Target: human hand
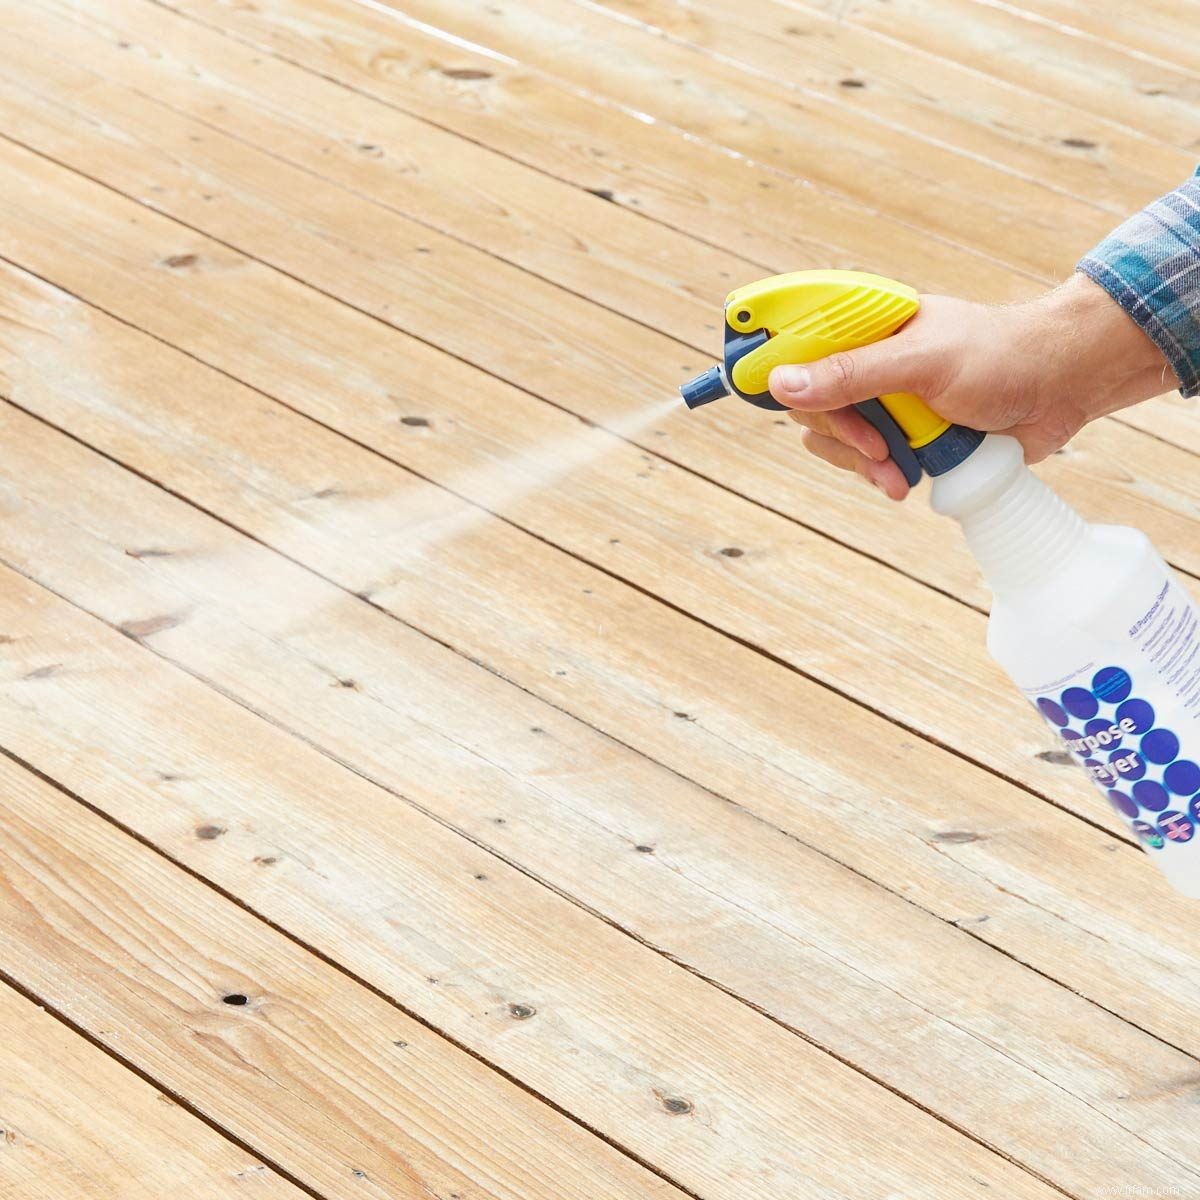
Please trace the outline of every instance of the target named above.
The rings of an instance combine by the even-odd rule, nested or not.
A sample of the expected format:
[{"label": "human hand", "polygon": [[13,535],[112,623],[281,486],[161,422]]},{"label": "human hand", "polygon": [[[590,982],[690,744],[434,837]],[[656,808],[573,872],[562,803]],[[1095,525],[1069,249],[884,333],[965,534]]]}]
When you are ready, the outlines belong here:
[{"label": "human hand", "polygon": [[991,306],[945,296],[922,295],[920,311],[891,338],[801,366],[779,366],[770,374],[771,395],[792,410],[789,417],[806,426],[803,443],[813,454],[836,466],[858,472],[894,500],[904,499],[909,489],[898,466],[888,458],[884,438],[851,405],[884,393],[911,391],[944,418],[975,429],[1008,433],[1023,445],[1027,462],[1038,462],[1065,444],[1085,423],[1178,386],[1163,354],[1101,286],[1078,272],[1056,289],[1027,303]]}]

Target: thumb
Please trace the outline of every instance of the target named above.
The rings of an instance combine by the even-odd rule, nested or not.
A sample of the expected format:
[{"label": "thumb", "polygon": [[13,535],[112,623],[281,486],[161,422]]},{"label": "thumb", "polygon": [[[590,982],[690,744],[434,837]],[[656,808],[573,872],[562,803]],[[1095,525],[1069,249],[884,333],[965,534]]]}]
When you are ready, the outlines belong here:
[{"label": "thumb", "polygon": [[770,392],[776,401],[790,408],[808,411],[824,411],[841,408],[873,398],[883,393],[902,391],[920,391],[919,364],[911,354],[899,354],[891,338],[801,365],[776,366],[769,378]]}]

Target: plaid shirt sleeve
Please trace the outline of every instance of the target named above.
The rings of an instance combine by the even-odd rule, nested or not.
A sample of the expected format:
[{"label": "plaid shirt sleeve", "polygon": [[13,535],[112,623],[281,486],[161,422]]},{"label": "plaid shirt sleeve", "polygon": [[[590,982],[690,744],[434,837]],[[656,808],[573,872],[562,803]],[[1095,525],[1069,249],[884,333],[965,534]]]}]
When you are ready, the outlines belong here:
[{"label": "plaid shirt sleeve", "polygon": [[1196,175],[1124,222],[1083,258],[1075,268],[1106,289],[1163,353],[1179,380],[1181,393],[1186,397],[1200,393],[1200,167]]}]

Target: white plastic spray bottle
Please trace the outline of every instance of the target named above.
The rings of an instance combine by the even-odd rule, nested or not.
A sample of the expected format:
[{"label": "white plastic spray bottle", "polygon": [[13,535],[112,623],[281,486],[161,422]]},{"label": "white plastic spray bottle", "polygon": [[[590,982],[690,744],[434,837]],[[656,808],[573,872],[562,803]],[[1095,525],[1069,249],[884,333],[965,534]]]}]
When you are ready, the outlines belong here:
[{"label": "white plastic spray bottle", "polygon": [[[1089,524],[1029,471],[1016,439],[949,424],[911,394],[895,393],[856,406],[882,434],[910,485],[930,474],[933,510],[957,519],[994,596],[988,627],[988,649],[1087,772],[1177,891],[1200,898],[1200,611],[1145,535],[1133,528]],[[726,300],[724,361],[680,388],[689,409],[732,393],[760,407],[779,410],[766,383],[775,365],[808,362],[889,337],[919,309],[914,290],[876,275],[840,271],[809,271],[776,276],[734,291]]]}]

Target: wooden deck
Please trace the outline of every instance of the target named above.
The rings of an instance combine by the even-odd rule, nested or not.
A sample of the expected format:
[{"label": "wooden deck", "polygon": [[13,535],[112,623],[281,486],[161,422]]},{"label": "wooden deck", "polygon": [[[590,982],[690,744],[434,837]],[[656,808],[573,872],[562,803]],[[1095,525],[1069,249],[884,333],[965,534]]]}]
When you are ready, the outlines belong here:
[{"label": "wooden deck", "polygon": [[[984,654],[985,591],[956,536],[917,498],[900,509],[806,458],[791,426],[732,402],[690,415],[663,403],[716,353],[723,291],[778,269],[831,266],[877,270],[928,289],[1001,300],[1033,295],[1127,213],[1193,170],[1200,102],[1196,3],[1068,0],[760,0],[304,0],[0,0],[0,662],[0,1196],[5,1200],[352,1200],[948,1200],[1200,1194],[1200,909],[1172,895]],[[1041,473],[1092,518],[1142,525],[1190,581],[1200,577],[1200,417],[1175,395],[1093,426]]]}]

